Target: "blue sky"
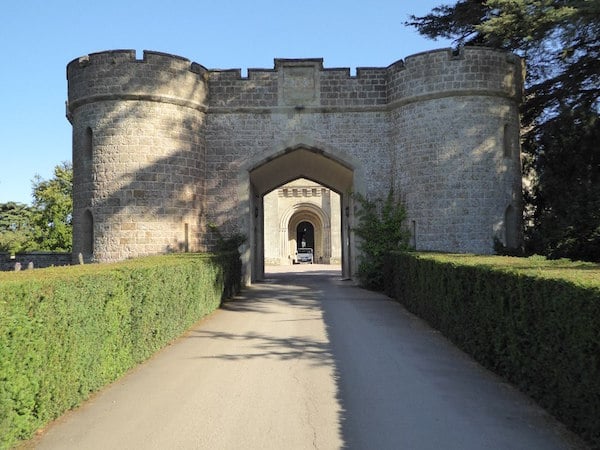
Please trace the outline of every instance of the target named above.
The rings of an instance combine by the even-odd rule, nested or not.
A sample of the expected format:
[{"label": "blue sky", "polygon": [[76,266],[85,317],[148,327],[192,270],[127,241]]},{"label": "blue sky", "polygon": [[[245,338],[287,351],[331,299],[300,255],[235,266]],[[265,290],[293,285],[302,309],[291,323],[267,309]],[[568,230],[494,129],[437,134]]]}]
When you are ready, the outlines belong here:
[{"label": "blue sky", "polygon": [[446,1],[440,0],[397,1],[306,0],[291,2],[286,0],[212,1],[190,0],[152,1],[104,0],[7,0],[1,6],[0,50],[0,203],[11,201],[31,204],[31,181],[37,173],[44,179],[51,178],[55,165],[71,159],[71,127],[65,117],[66,81],[66,64],[73,59],[92,52],[115,49],[153,50],[179,55],[210,68],[273,68],[273,58],[324,58],[324,67],[384,67],[397,60],[418,52],[450,46],[450,41],[431,41],[420,37],[414,29],[402,26],[409,14],[422,15]]}]

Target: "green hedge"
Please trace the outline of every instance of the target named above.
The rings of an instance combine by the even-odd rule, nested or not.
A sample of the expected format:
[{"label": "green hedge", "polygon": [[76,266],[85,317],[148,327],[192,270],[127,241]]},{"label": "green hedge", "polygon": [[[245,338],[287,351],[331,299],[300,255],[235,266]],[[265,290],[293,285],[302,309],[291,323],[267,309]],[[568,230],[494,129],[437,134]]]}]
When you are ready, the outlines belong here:
[{"label": "green hedge", "polygon": [[19,440],[28,438],[39,428],[85,400],[91,393],[113,381],[180,335],[194,323],[217,308],[223,298],[239,289],[241,265],[237,254],[216,256],[186,254],[145,258],[114,264],[78,266],[0,274],[0,448],[7,448]]},{"label": "green hedge", "polygon": [[406,253],[391,256],[388,266],[394,269],[388,277],[386,289],[388,294],[400,300],[409,310],[423,318],[484,365],[514,383],[571,428],[600,448],[600,264],[547,261],[541,258],[480,257],[461,255]]}]

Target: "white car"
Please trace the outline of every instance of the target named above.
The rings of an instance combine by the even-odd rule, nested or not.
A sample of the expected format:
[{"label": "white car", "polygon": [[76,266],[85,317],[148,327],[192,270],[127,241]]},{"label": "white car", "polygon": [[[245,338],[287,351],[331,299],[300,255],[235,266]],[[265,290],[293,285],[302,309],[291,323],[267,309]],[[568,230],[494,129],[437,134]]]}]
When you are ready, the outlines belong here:
[{"label": "white car", "polygon": [[311,248],[299,248],[297,251],[297,263],[306,263],[313,264],[313,249]]}]

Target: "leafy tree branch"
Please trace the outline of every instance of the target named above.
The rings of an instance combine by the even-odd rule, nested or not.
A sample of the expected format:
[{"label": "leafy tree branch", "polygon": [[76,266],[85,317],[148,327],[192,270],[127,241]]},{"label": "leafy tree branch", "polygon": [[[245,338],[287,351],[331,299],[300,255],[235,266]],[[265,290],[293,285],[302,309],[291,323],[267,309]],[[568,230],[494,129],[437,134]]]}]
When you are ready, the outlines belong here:
[{"label": "leafy tree branch", "polygon": [[391,189],[385,199],[369,199],[358,193],[353,193],[352,196],[359,205],[357,212],[358,224],[353,230],[359,239],[359,247],[361,251],[358,269],[358,276],[361,284],[367,288],[375,290],[382,290],[384,286],[384,264],[385,258],[390,252],[409,249],[410,233],[404,223],[406,219],[406,210],[401,200]]}]

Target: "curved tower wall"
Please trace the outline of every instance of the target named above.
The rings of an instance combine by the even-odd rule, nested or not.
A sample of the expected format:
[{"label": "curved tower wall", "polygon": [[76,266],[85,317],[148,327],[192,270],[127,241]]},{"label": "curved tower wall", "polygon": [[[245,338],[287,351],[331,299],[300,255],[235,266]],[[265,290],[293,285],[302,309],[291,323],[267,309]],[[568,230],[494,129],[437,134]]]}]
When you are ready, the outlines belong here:
[{"label": "curved tower wall", "polygon": [[73,61],[67,66],[68,92],[67,115],[73,126],[74,206],[73,217],[74,231],[73,244],[74,254],[82,253],[87,260],[110,261],[162,252],[200,249],[203,233],[202,214],[205,162],[204,127],[207,95],[205,69],[183,58],[154,52],[144,52],[143,60],[137,60],[134,51],[111,51],[87,55]]},{"label": "curved tower wall", "polygon": [[494,237],[511,247],[519,245],[521,230],[520,215],[511,211],[521,211],[521,179],[518,106],[520,101],[522,82],[522,61],[513,55],[484,48],[465,48],[457,56],[447,49],[414,55],[388,67],[388,100],[390,108],[390,145],[394,148],[399,187],[405,198],[414,245],[420,250],[457,251],[479,253],[492,253]]}]

